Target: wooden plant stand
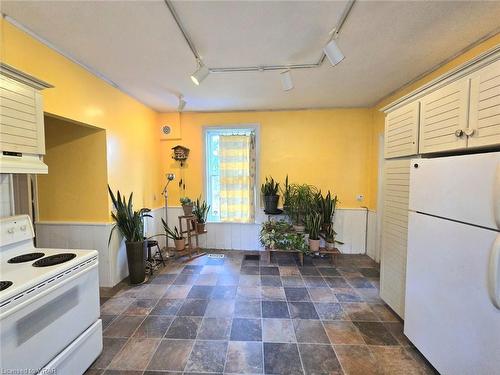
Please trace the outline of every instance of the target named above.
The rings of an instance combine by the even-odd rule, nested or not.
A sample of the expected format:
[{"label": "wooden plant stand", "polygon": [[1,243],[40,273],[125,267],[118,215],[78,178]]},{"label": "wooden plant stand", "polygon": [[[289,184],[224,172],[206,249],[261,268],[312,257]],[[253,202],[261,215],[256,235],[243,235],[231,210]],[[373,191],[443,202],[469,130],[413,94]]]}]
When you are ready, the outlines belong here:
[{"label": "wooden plant stand", "polygon": [[336,257],[341,254],[339,250],[336,248],[330,250],[325,248],[320,248],[319,253],[321,255],[330,255],[330,261],[333,266],[334,266]]},{"label": "wooden plant stand", "polygon": [[178,217],[179,221],[179,230],[181,235],[185,236],[186,244],[184,250],[180,251],[176,251],[176,258],[184,255],[188,255],[189,259],[192,259],[193,254],[196,254],[196,257],[201,256],[206,254],[201,252],[200,251],[199,242],[197,228],[197,221],[196,216],[192,215],[183,215]]},{"label": "wooden plant stand", "polygon": [[300,251],[296,250],[292,250],[272,249],[266,249],[265,252],[266,259],[270,264],[271,260],[271,254],[274,253],[294,253],[298,254],[299,260],[300,265],[303,266],[304,260],[304,253]]}]

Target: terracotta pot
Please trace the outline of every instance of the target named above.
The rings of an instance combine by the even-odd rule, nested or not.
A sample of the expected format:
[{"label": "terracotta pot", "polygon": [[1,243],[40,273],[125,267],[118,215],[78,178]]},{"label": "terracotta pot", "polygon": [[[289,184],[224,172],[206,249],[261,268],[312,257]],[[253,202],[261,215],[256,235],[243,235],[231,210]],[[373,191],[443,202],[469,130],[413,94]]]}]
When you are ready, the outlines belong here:
[{"label": "terracotta pot", "polygon": [[319,251],[320,247],[320,241],[319,239],[315,240],[309,239],[309,247],[310,251],[315,252]]},{"label": "terracotta pot", "polygon": [[192,215],[193,209],[193,204],[188,204],[190,205],[182,205],[182,206],[184,213],[185,216],[189,216]]},{"label": "terracotta pot", "polygon": [[181,251],[185,249],[185,238],[177,240],[179,239],[174,240],[175,247],[176,251]]},{"label": "terracotta pot", "polygon": [[197,230],[198,234],[203,234],[205,231],[206,224],[204,223],[197,223]]},{"label": "terracotta pot", "polygon": [[335,243],[325,242],[325,247],[327,250],[331,250],[335,249]]},{"label": "terracotta pot", "polygon": [[137,242],[126,242],[126,246],[127,260],[129,272],[129,279],[131,284],[139,284],[145,281],[145,261],[146,245],[146,241],[139,241]]}]

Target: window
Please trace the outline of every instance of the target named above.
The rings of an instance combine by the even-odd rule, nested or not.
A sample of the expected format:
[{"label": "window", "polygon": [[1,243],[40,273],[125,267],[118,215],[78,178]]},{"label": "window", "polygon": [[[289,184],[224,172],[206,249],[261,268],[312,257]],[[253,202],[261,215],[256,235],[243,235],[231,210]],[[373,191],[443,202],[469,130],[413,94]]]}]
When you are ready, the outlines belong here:
[{"label": "window", "polygon": [[256,126],[246,127],[205,128],[206,192],[207,202],[212,206],[207,221],[216,222],[253,222],[255,215],[255,201],[256,193],[255,189],[256,169]]}]

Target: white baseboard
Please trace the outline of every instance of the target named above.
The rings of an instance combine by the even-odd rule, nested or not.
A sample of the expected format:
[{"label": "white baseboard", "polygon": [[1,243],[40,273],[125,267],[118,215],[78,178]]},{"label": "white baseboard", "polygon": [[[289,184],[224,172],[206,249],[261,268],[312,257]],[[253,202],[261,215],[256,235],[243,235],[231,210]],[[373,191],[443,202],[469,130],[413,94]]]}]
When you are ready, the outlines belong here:
[{"label": "white baseboard", "polygon": [[[37,247],[69,249],[96,249],[99,253],[99,269],[100,287],[112,287],[125,278],[128,274],[125,245],[121,237],[117,233],[112,236],[108,247],[109,235],[113,224],[106,222],[99,223],[67,222],[36,222]],[[368,245],[365,250],[366,230],[366,219],[367,215],[365,209],[337,209],[334,226],[338,234],[337,239],[345,243],[339,246],[341,253],[354,254],[362,254],[367,253],[373,258],[375,239],[375,213],[370,211],[368,215]],[[259,240],[259,234],[262,222],[268,219],[263,213],[254,224],[208,223],[207,228],[208,233],[200,236],[200,246],[204,248],[235,250],[262,250]],[[164,208],[158,208],[151,211],[152,218],[147,218],[145,224],[145,232],[147,237],[162,234],[153,238],[157,240],[162,248],[166,244],[161,220],[165,213]],[[168,207],[168,222],[170,226],[178,225],[178,216],[182,214],[182,207]]]}]

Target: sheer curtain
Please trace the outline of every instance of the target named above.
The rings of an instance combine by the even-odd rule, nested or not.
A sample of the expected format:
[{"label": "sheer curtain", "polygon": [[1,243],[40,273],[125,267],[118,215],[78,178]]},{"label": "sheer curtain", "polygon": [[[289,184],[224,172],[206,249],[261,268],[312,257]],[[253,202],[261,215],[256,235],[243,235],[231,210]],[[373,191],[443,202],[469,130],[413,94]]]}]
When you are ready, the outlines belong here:
[{"label": "sheer curtain", "polygon": [[255,177],[255,156],[254,137],[252,133],[248,135],[221,135],[219,141],[220,173],[220,220],[223,222],[252,222],[254,219],[254,192],[253,188]]}]

